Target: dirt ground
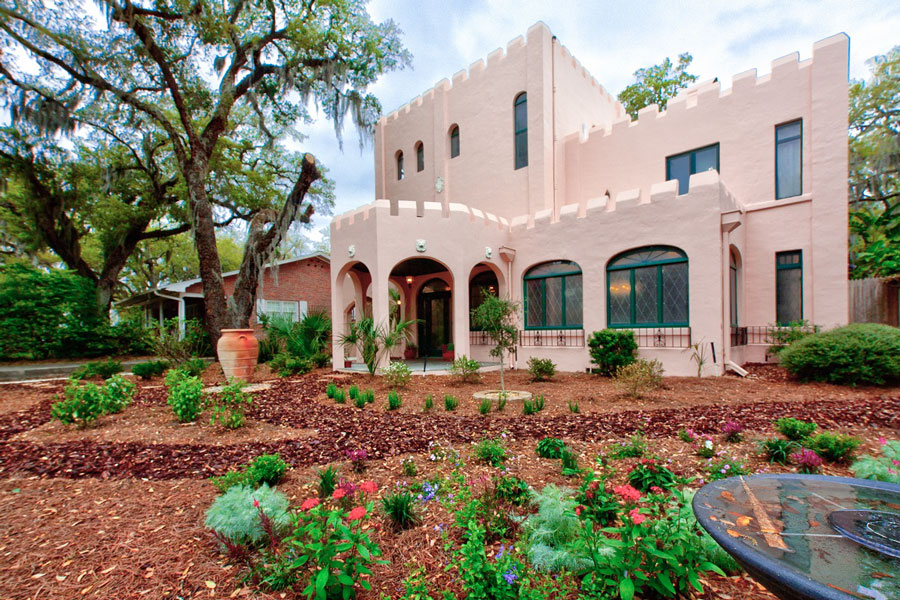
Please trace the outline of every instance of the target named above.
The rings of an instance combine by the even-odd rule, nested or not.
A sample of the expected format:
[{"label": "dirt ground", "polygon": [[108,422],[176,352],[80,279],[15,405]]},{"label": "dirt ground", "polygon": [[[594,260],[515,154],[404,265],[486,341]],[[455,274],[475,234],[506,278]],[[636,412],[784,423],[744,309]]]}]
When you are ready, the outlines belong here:
[{"label": "dirt ground", "polygon": [[[315,469],[334,462],[348,478],[374,480],[382,491],[400,482],[420,481],[449,466],[428,459],[428,442],[438,442],[461,453],[469,477],[496,472],[471,458],[472,445],[484,436],[504,436],[510,456],[507,469],[537,489],[548,483],[573,486],[560,472],[558,462],[537,457],[534,442],[547,434],[562,438],[577,451],[581,465],[591,465],[596,455],[641,429],[649,439],[649,454],[665,457],[674,472],[702,483],[704,461],[676,436],[682,426],[717,435],[725,420],[737,420],[749,428],[742,443],[720,445],[732,456],[746,460],[752,472],[792,470],[766,462],[757,455],[755,440],[774,435],[772,419],[783,416],[812,418],[828,429],[858,435],[865,440],[858,453],[876,452],[880,438],[900,439],[900,389],[856,388],[800,384],[788,380],[780,369],[754,368],[752,378],[666,378],[664,387],[642,401],[626,398],[606,379],[585,374],[560,374],[552,382],[531,383],[524,372],[508,373],[508,387],[545,395],[547,407],[538,415],[522,416],[521,407],[510,402],[503,411],[481,416],[472,392],[499,387],[499,375],[487,374],[481,384],[454,384],[442,377],[414,378],[398,411],[387,411],[386,390],[379,379],[321,371],[272,383],[271,389],[257,393],[245,428],[232,432],[208,424],[208,414],[192,425],[177,425],[168,409],[160,378],[140,382],[136,401],[121,414],[103,417],[92,427],[81,430],[49,422],[49,407],[63,383],[15,385],[0,387],[0,598],[224,598],[228,597],[299,598],[299,593],[265,595],[245,588],[203,525],[204,513],[217,494],[206,478],[240,465],[262,452],[277,451],[293,466],[279,488],[296,505],[315,494]],[[455,589],[443,567],[447,561],[436,530],[453,518],[435,502],[424,507],[424,523],[400,534],[387,530],[379,514],[369,524],[389,563],[378,567],[371,579],[375,591],[360,598],[394,597],[411,563],[428,566],[434,589]],[[748,576],[727,578],[707,577],[705,598],[773,598]],[[363,409],[334,403],[323,394],[329,381],[375,389],[376,401]],[[344,457],[347,449],[365,449],[371,457],[364,475],[353,475]],[[411,457],[419,468],[416,477],[404,477],[400,463]],[[457,396],[461,403],[454,413],[444,410],[444,394]],[[825,464],[825,474],[850,475],[846,465]],[[634,459],[623,459],[615,464],[621,480]],[[434,395],[434,409],[422,411],[426,394]],[[570,412],[569,401],[578,402],[580,414]],[[203,380],[215,383],[212,373]]]}]

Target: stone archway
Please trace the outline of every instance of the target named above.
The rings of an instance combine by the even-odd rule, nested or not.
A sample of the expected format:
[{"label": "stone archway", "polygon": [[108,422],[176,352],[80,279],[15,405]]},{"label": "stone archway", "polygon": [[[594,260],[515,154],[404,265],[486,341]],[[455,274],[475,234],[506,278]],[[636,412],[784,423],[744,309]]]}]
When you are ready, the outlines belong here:
[{"label": "stone archway", "polygon": [[397,263],[390,272],[389,281],[401,291],[403,296],[399,301],[405,310],[406,319],[413,319],[417,321],[414,331],[412,344],[416,347],[415,358],[441,358],[447,352],[452,351],[454,342],[453,327],[454,278],[449,268],[435,259],[424,257],[411,257]]}]

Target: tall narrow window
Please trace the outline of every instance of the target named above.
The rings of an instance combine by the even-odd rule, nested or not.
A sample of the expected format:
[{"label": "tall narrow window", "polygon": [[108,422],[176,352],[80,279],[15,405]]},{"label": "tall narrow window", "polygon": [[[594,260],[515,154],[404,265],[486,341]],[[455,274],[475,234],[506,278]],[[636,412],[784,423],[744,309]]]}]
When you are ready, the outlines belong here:
[{"label": "tall narrow window", "polygon": [[802,119],[777,126],[775,132],[776,156],[776,199],[788,198],[802,194]]},{"label": "tall narrow window", "polygon": [[424,170],[424,160],[425,162],[424,153],[424,146],[421,141],[416,144],[416,162],[417,172],[420,172]]},{"label": "tall narrow window", "polygon": [[582,274],[580,267],[574,262],[561,260],[541,264],[530,269],[524,276],[524,288],[526,329],[581,329],[583,321]]},{"label": "tall narrow window", "polygon": [[738,311],[738,270],[737,259],[734,252],[730,252],[729,279],[730,313],[730,326],[737,327],[739,322]]},{"label": "tall narrow window", "polygon": [[460,155],[460,132],[458,126],[454,125],[450,131],[450,157],[454,158]]},{"label": "tall narrow window", "polygon": [[519,169],[528,165],[527,115],[527,100],[526,93],[522,92],[515,100],[514,107],[514,126],[515,148],[515,169]]},{"label": "tall narrow window", "polygon": [[396,156],[397,180],[403,180],[405,175],[404,170],[404,159],[402,151],[398,151]]},{"label": "tall narrow window", "polygon": [[776,320],[779,325],[787,325],[793,322],[798,322],[802,320],[802,251],[797,250],[776,253]]},{"label": "tall narrow window", "polygon": [[710,170],[719,170],[719,143],[671,156],[666,158],[666,180],[678,179],[678,195],[688,193],[690,175]]},{"label": "tall narrow window", "polygon": [[607,266],[607,321],[609,327],[652,327],[663,326],[676,327],[689,325],[688,260],[684,252],[676,248],[664,246],[655,246],[636,249],[614,257]]}]

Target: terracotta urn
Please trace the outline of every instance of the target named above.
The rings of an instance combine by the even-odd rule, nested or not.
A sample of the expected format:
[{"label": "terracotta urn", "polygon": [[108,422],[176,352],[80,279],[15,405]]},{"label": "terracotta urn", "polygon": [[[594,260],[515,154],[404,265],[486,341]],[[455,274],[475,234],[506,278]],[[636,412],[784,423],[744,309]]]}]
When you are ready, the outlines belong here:
[{"label": "terracotta urn", "polygon": [[257,364],[259,349],[257,340],[252,329],[223,329],[217,347],[218,357],[226,378],[235,378],[248,381],[252,375]]}]

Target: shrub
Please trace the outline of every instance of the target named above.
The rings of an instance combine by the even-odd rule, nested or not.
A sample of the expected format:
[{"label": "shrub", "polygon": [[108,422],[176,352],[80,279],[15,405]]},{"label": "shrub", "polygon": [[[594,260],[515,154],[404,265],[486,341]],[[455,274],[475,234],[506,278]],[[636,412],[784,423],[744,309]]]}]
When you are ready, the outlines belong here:
[{"label": "shrub", "polygon": [[538,441],[537,446],[537,454],[544,458],[556,459],[560,458],[563,448],[565,448],[565,444],[561,439],[550,437],[546,437]]},{"label": "shrub", "polygon": [[298,321],[294,321],[290,318],[281,315],[273,316],[262,314],[258,318],[276,350],[275,354],[282,353],[308,364],[310,368],[326,366],[330,359],[330,355],[326,350],[331,337],[332,322],[330,318],[326,312],[319,310],[311,310]]},{"label": "shrub", "polygon": [[348,398],[355,401],[360,395],[360,391],[357,385],[351,385],[348,391]]},{"label": "shrub", "polygon": [[414,497],[412,493],[406,490],[391,492],[382,498],[382,506],[385,513],[396,528],[402,530],[417,524],[421,520],[415,509],[414,502]]},{"label": "shrub", "polygon": [[591,559],[575,543],[580,534],[581,523],[575,512],[578,504],[571,496],[572,490],[549,484],[534,496],[539,510],[525,519],[522,525],[528,541],[527,556],[532,565],[537,569],[544,572],[577,571],[591,565]]},{"label": "shrub", "polygon": [[545,400],[543,394],[540,394],[535,397],[533,401],[529,400],[523,400],[523,414],[528,415],[535,414],[543,410],[545,406]]},{"label": "shrub", "polygon": [[[365,397],[361,396],[357,396],[353,404],[359,409],[363,409],[367,403]],[[337,396],[335,400],[338,403],[344,403],[344,393],[342,389],[337,392]]]},{"label": "shrub", "polygon": [[[445,410],[450,411],[455,411],[458,406],[459,402],[457,398],[449,394],[444,396],[444,402]],[[427,402],[426,403],[426,407],[428,407]]]},{"label": "shrub", "polygon": [[115,375],[106,380],[102,388],[101,410],[105,414],[112,414],[120,412],[132,402],[136,387],[134,383],[126,379],[120,375]]},{"label": "shrub", "polygon": [[501,392],[498,394],[497,409],[498,412],[502,412],[507,404],[507,392]]},{"label": "shrub", "polygon": [[286,472],[288,465],[279,454],[270,454],[266,455],[261,455],[252,460],[247,467],[246,471],[248,483],[252,486],[257,487],[263,484],[274,486],[280,482]]},{"label": "shrub", "polygon": [[337,486],[338,480],[338,471],[333,466],[329,465],[324,469],[318,469],[317,473],[319,481],[318,485],[319,495],[320,498],[327,498],[331,496]]},{"label": "shrub", "polygon": [[149,344],[153,354],[163,358],[175,364],[186,362],[192,357],[209,356],[213,354],[213,349],[208,334],[201,321],[194,319],[184,320],[183,333],[178,319],[172,318],[157,326],[152,329],[149,338]]},{"label": "shrub", "polygon": [[403,460],[401,464],[401,468],[402,472],[405,476],[412,477],[416,476],[417,472],[417,466],[414,458],[408,457]]},{"label": "shrub", "polygon": [[375,397],[375,393],[372,388],[368,388],[364,391],[360,391],[360,398],[364,399],[366,403],[374,403]]},{"label": "shrub", "polygon": [[691,428],[684,428],[678,431],[678,437],[683,441],[687,443],[693,444],[697,440],[698,436]]},{"label": "shrub", "polygon": [[233,486],[215,500],[206,513],[205,526],[215,532],[220,538],[224,538],[235,544],[257,545],[266,540],[266,534],[259,513],[264,512],[275,525],[278,530],[284,530],[290,523],[288,512],[288,501],[284,495],[264,484],[256,490],[244,485]]},{"label": "shrub", "polygon": [[172,408],[179,422],[185,423],[196,420],[202,411],[203,399],[203,384],[199,378],[187,375],[179,370],[169,371],[166,377],[166,384],[169,389],[168,403]]},{"label": "shrub", "polygon": [[707,466],[708,477],[710,481],[714,481],[734,476],[745,475],[749,475],[750,473],[743,461],[737,460],[726,456],[718,460],[710,460]]},{"label": "shrub", "polygon": [[655,487],[663,489],[669,489],[675,486],[677,482],[675,474],[664,465],[659,463],[656,459],[649,458],[647,459],[642,459],[636,464],[632,466],[627,478],[629,483],[637,489],[646,492]]},{"label": "shrub", "polygon": [[817,435],[808,439],[804,445],[815,452],[824,459],[833,462],[843,462],[849,459],[861,443],[860,439],[852,436],[841,434],[834,434],[825,432]]},{"label": "shrub", "polygon": [[399,409],[402,403],[401,397],[395,390],[391,390],[388,395],[388,410],[395,410]]},{"label": "shrub", "polygon": [[488,398],[483,398],[479,406],[479,410],[480,414],[484,415],[488,414],[491,410],[492,406],[492,401]]},{"label": "shrub", "polygon": [[531,489],[527,483],[523,480],[513,476],[495,478],[495,489],[497,497],[504,501],[517,506],[521,506],[527,503],[532,494]]},{"label": "shrub", "polygon": [[556,366],[551,359],[542,359],[535,357],[530,357],[527,363],[528,371],[531,377],[531,380],[535,382],[548,380],[552,379],[556,372]]},{"label": "shrub", "polygon": [[620,505],[617,497],[606,490],[606,476],[597,476],[593,471],[589,470],[576,494],[576,499],[581,508],[580,515],[602,525],[606,525],[615,520]]},{"label": "shrub", "polygon": [[[334,382],[329,382],[326,388],[326,397],[330,399],[334,399],[338,388]],[[357,386],[352,386],[355,387]]]},{"label": "shrub", "polygon": [[382,374],[385,384],[392,388],[405,388],[411,380],[412,374],[408,366],[403,361],[395,361],[390,363],[387,367],[382,370]]},{"label": "shrub", "polygon": [[616,459],[629,458],[638,458],[643,457],[647,449],[647,443],[643,433],[637,432],[631,436],[627,442],[621,442],[610,451],[610,458]]},{"label": "shrub", "polygon": [[244,425],[245,419],[245,407],[253,403],[253,395],[242,391],[247,384],[242,380],[232,379],[212,400],[212,413],[210,424],[213,425],[218,422],[227,429],[236,429]]},{"label": "shrub", "polygon": [[474,454],[476,458],[496,467],[502,465],[506,458],[506,450],[501,439],[494,439],[484,438],[474,447]]},{"label": "shrub", "polygon": [[609,376],[615,374],[618,368],[631,364],[635,359],[637,347],[633,331],[629,330],[605,329],[601,331],[594,332],[589,340],[589,350],[592,362],[596,364],[600,373]]},{"label": "shrub", "polygon": [[788,464],[791,454],[800,448],[799,444],[795,441],[778,438],[769,438],[771,439],[762,440],[758,443],[760,452],[768,459],[770,463],[776,462],[783,465]]},{"label": "shrub", "polygon": [[121,363],[113,359],[103,361],[97,361],[88,363],[79,367],[73,371],[70,377],[74,379],[82,380],[97,377],[105,379],[123,371]]},{"label": "shrub", "polygon": [[795,342],[819,331],[819,326],[811,326],[807,320],[791,321],[787,326],[772,326],[768,331],[772,343],[767,350],[769,354],[775,355],[779,355],[781,351]]},{"label": "shrub", "polygon": [[177,369],[178,370],[187,375],[193,377],[199,377],[206,371],[208,364],[203,358],[192,358],[178,364]]},{"label": "shrub", "polygon": [[628,364],[617,368],[615,374],[615,384],[622,392],[634,398],[641,398],[649,392],[659,388],[662,382],[663,369],[661,363],[655,359],[648,361],[639,359]]},{"label": "shrub", "polygon": [[803,448],[791,455],[791,459],[798,467],[798,472],[806,474],[814,474],[818,472],[823,462],[822,458],[813,450]]},{"label": "shrub", "polygon": [[580,413],[580,409],[577,401],[569,400],[568,405],[570,412],[577,414]]},{"label": "shrub", "polygon": [[280,377],[288,377],[294,375],[300,375],[308,373],[315,367],[314,363],[308,359],[294,356],[286,353],[279,353],[273,358],[268,363],[271,369]]},{"label": "shrub", "polygon": [[209,481],[222,493],[237,485],[247,485],[247,476],[246,469],[242,469],[238,471],[229,471],[221,476],[210,477]]},{"label": "shrub", "polygon": [[900,382],[900,329],[886,325],[870,323],[857,323],[808,336],[792,344],[780,352],[780,362],[790,372],[806,381],[819,381],[844,385],[882,385]]},{"label": "shrub", "polygon": [[560,455],[562,475],[567,477],[577,475],[581,473],[581,471],[578,466],[577,456],[569,447],[564,447],[561,451]]},{"label": "shrub", "polygon": [[433,407],[433,394],[427,394],[425,398],[423,410],[426,411],[430,411]]},{"label": "shrub", "polygon": [[882,441],[881,450],[881,456],[875,457],[866,454],[849,466],[855,477],[894,483],[900,483],[900,441]]},{"label": "shrub", "polygon": [[148,380],[155,376],[161,375],[169,366],[169,362],[165,360],[155,360],[135,364],[131,368],[132,374],[141,378],[141,379]]},{"label": "shrub", "polygon": [[459,355],[453,362],[450,369],[450,375],[456,380],[460,382],[467,382],[476,383],[481,380],[480,369],[480,364],[477,360],[469,358],[465,355]]},{"label": "shrub", "polygon": [[51,418],[58,420],[66,425],[75,424],[80,428],[85,428],[103,414],[103,390],[95,384],[89,383],[80,386],[76,380],[70,380],[64,391],[64,399],[55,402],[51,408]]},{"label": "shrub", "polygon": [[723,425],[722,430],[725,440],[732,443],[736,443],[742,441],[742,434],[744,430],[744,426],[736,421],[730,420]]},{"label": "shrub", "polygon": [[807,422],[790,417],[777,419],[775,424],[778,431],[787,438],[798,442],[810,437],[817,428],[817,424],[813,422]]}]

